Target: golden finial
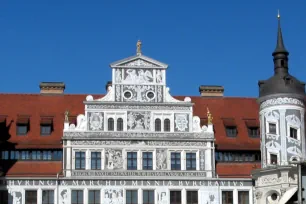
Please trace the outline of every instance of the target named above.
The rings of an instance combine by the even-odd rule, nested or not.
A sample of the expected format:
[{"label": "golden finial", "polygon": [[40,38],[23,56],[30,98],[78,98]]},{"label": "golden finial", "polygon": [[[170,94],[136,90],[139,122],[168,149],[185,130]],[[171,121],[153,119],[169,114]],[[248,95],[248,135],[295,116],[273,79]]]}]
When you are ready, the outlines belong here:
[{"label": "golden finial", "polygon": [[278,13],[277,18],[280,19],[280,13],[278,8]]},{"label": "golden finial", "polygon": [[211,124],[212,124],[212,122],[213,118],[211,113],[210,112],[208,106],[207,109],[207,115],[208,121],[208,125]]},{"label": "golden finial", "polygon": [[137,55],[140,55],[141,54],[141,50],[142,42],[139,40],[138,40],[136,45],[137,47]]},{"label": "golden finial", "polygon": [[67,109],[64,114],[65,114],[65,122],[69,122],[69,111]]}]

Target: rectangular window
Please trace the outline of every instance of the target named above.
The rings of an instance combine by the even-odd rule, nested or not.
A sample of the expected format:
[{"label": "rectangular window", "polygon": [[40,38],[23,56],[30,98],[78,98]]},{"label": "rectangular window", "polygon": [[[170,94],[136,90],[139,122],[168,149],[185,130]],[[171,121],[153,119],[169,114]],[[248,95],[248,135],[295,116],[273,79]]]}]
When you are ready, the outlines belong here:
[{"label": "rectangular window", "polygon": [[42,193],[42,204],[54,204],[54,190],[43,190]]},{"label": "rectangular window", "polygon": [[126,204],[138,204],[138,191],[136,190],[127,190],[126,193]]},{"label": "rectangular window", "polygon": [[51,151],[43,151],[43,160],[52,160],[52,156]]},{"label": "rectangular window", "polygon": [[52,160],[57,161],[62,161],[62,151],[53,151],[52,154]]},{"label": "rectangular window", "polygon": [[7,190],[0,190],[0,200],[2,204],[11,204],[12,202],[11,196],[10,195]]},{"label": "rectangular window", "polygon": [[51,135],[52,129],[52,125],[50,124],[41,124],[40,127],[40,132],[42,136],[44,136]]},{"label": "rectangular window", "polygon": [[17,124],[16,129],[17,135],[22,136],[27,134],[28,130],[28,125],[26,124]]},{"label": "rectangular window", "polygon": [[260,136],[259,133],[259,128],[257,127],[248,127],[248,131],[249,137],[256,138],[258,138]]},{"label": "rectangular window", "polygon": [[222,204],[233,204],[233,191],[222,191]]},{"label": "rectangular window", "polygon": [[37,191],[27,190],[29,191],[25,191],[25,204],[37,204]]},{"label": "rectangular window", "polygon": [[277,165],[278,161],[277,159],[277,155],[275,154],[270,154],[270,164],[275,165]]},{"label": "rectangular window", "polygon": [[21,160],[29,160],[30,158],[30,156],[29,151],[22,151],[21,154]]},{"label": "rectangular window", "polygon": [[9,151],[2,151],[1,155],[1,159],[4,160],[8,160],[9,158]]},{"label": "rectangular window", "polygon": [[154,198],[154,190],[143,190],[143,204],[153,204],[155,203]]},{"label": "rectangular window", "polygon": [[85,152],[75,152],[75,169],[80,170],[84,170],[85,168]]},{"label": "rectangular window", "polygon": [[249,191],[238,191],[238,203],[241,204],[249,204]]},{"label": "rectangular window", "polygon": [[100,190],[89,190],[88,193],[88,204],[100,204]]},{"label": "rectangular window", "polygon": [[196,170],[196,153],[186,153],[186,169],[189,170]]},{"label": "rectangular window", "polygon": [[152,160],[152,152],[143,152],[143,156],[142,154],[143,160],[143,170],[151,170],[153,169]]},{"label": "rectangular window", "polygon": [[269,133],[272,134],[276,134],[276,124],[272,123],[269,123]]},{"label": "rectangular window", "polygon": [[297,134],[297,129],[290,127],[290,137],[296,139],[298,139]]},{"label": "rectangular window", "polygon": [[83,190],[72,190],[72,195],[71,195],[72,197],[71,198],[72,204],[83,204]]},{"label": "rectangular window", "polygon": [[181,153],[173,152],[171,154],[171,170],[181,170]]},{"label": "rectangular window", "polygon": [[127,170],[137,170],[137,152],[128,152],[127,155]]},{"label": "rectangular window", "polygon": [[91,152],[91,169],[94,170],[100,170],[101,168],[101,152]]},{"label": "rectangular window", "polygon": [[236,137],[237,135],[237,130],[236,126],[227,126],[226,129],[226,133],[228,137]]},{"label": "rectangular window", "polygon": [[170,204],[181,204],[181,191],[170,191]]},{"label": "rectangular window", "polygon": [[198,191],[187,191],[187,204],[198,204]]}]

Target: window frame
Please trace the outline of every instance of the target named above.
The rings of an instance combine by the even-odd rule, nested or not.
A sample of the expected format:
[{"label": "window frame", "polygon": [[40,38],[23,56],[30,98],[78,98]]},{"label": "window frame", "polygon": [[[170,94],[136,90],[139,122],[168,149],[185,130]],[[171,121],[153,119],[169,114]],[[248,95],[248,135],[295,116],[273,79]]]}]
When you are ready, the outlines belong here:
[{"label": "window frame", "polygon": [[[182,152],[180,151],[171,151],[170,154],[170,169],[173,170],[182,170]],[[172,168],[172,161],[173,157],[172,159],[172,154],[179,155],[179,160],[175,155],[174,161],[175,161],[173,165],[175,165],[175,168]],[[180,164],[177,163],[178,160]],[[178,166],[179,164],[179,169],[177,168]]]},{"label": "window frame", "polygon": [[[126,151],[127,164],[126,166],[127,170],[137,170],[138,168],[138,152],[136,151],[128,151],[127,153]],[[131,156],[133,157],[129,158],[129,154],[133,155]],[[131,161],[131,166],[129,166],[129,161]],[[136,153],[136,159],[134,156]],[[136,162],[136,168],[134,165]]]},{"label": "window frame", "polygon": [[[248,190],[240,190],[239,188],[237,195],[238,193],[237,197],[238,195],[238,203],[241,204],[250,204],[250,191]],[[247,193],[247,199],[248,197],[247,201],[248,199],[247,203],[241,202],[240,198],[240,194],[241,192],[246,193]]]},{"label": "window frame", "polygon": [[[186,170],[191,171],[193,171],[197,170],[197,165],[198,167],[197,162],[197,152],[186,152],[186,156],[185,158],[186,162],[185,166],[186,164]],[[189,169],[187,164],[188,162],[188,160],[190,160],[191,164],[191,166]],[[187,155],[191,155],[189,154],[195,155],[195,157],[187,158]],[[194,168],[193,169],[193,164],[195,164]]]},{"label": "window frame", "polygon": [[116,130],[122,132],[120,131],[124,131],[124,122],[123,118],[119,117],[117,119]]},{"label": "window frame", "polygon": [[[125,192],[125,204],[138,204],[139,201],[138,196],[138,189],[126,189]],[[133,193],[137,192],[136,193],[136,202],[135,203],[131,202],[128,202],[128,198],[127,200],[128,196],[128,192],[131,191]],[[133,195],[135,194],[131,194],[131,201],[133,201]]]},{"label": "window frame", "polygon": [[[236,138],[238,134],[237,126],[232,126],[234,125],[228,126],[230,125],[226,126],[225,127],[226,136],[232,138]],[[235,134],[232,133],[235,132]]]},{"label": "window frame", "polygon": [[[34,189],[26,189],[25,192],[24,196],[25,200],[24,203],[27,204],[37,204],[38,202],[38,191]],[[29,192],[33,193],[34,191],[36,194],[36,200],[34,201],[27,201],[27,193],[29,193]]]},{"label": "window frame", "polygon": [[[19,136],[26,136],[28,134],[29,130],[29,124],[27,123],[16,123],[16,135]],[[20,131],[20,127],[21,129],[22,127],[26,129],[25,130],[24,132]]]},{"label": "window frame", "polygon": [[[142,156],[142,163],[141,167],[142,165],[142,170],[153,170],[153,161],[154,153],[151,151],[143,151],[141,152]],[[148,154],[151,153],[151,158],[146,157],[145,159],[144,154]],[[151,168],[147,168],[150,166],[148,164],[151,159]]]},{"label": "window frame", "polygon": [[[247,127],[248,131],[248,136],[251,138],[260,138],[260,128],[258,127],[253,126],[249,126]],[[251,134],[254,132],[255,132],[254,129],[256,129],[256,134],[256,135]]]},{"label": "window frame", "polygon": [[110,117],[108,118],[107,119],[107,130],[110,131],[115,131],[115,121],[114,117]]},{"label": "window frame", "polygon": [[[71,189],[71,197],[70,195],[71,199],[71,204],[84,204],[85,203],[84,200],[85,200],[84,191],[83,189]],[[77,192],[77,202],[73,202],[73,193],[74,191]],[[82,200],[80,203],[79,201],[78,192],[82,192]]]},{"label": "window frame", "polygon": [[[102,153],[101,151],[97,151],[94,150],[90,151],[90,169],[93,170],[102,170]],[[93,157],[93,154],[100,154],[100,156]],[[98,169],[98,162],[100,162],[100,166]],[[93,169],[93,165],[94,163],[95,167]]]},{"label": "window frame", "polygon": [[[88,189],[88,204],[101,204],[101,190],[99,189]],[[90,192],[94,191],[92,192],[94,192],[94,202],[90,202]],[[97,193],[99,196],[98,203],[96,200],[96,192],[99,192]]]},{"label": "window frame", "polygon": [[157,132],[162,132],[162,123],[160,118],[156,118],[154,121],[154,131]]},{"label": "window frame", "polygon": [[[198,190],[194,189],[190,190],[192,189],[188,190],[186,190],[186,204],[198,204],[198,197],[199,193],[198,195]],[[188,193],[191,193],[189,192],[196,193],[196,196],[192,195],[191,198],[192,200],[193,196],[196,198],[196,202],[194,201],[188,202]]]},{"label": "window frame", "polygon": [[164,128],[164,132],[171,132],[171,120],[169,118],[165,118],[163,122],[164,123],[164,127],[163,130]]},{"label": "window frame", "polygon": [[[86,159],[86,151],[80,150],[75,150],[74,153],[74,160],[73,165],[74,163],[74,169],[77,170],[85,170],[86,168],[86,162],[87,164]],[[84,168],[82,168],[82,157],[80,154],[80,168],[77,168],[77,153],[84,153]]]},{"label": "window frame", "polygon": [[[169,198],[170,204],[181,204],[182,202],[182,191],[177,189],[178,190],[172,189],[174,190],[170,190],[169,195],[170,193],[169,197],[170,195],[170,200]],[[177,199],[174,200],[176,201],[171,201],[172,197],[171,193],[180,193],[180,197],[179,195],[180,201],[177,201]],[[176,195],[173,197],[177,198],[177,195]]]},{"label": "window frame", "polygon": [[221,193],[221,199],[222,203],[226,203],[227,203],[229,198],[227,198],[225,202],[224,202],[223,197],[223,193],[226,193],[226,195],[229,193],[231,193],[231,201],[228,203],[233,204],[234,202],[234,194],[233,190],[229,190],[231,189],[227,190],[222,190]]},{"label": "window frame", "polygon": [[[53,189],[42,189],[41,198],[41,204],[55,204],[55,190]],[[48,193],[48,202],[46,203],[43,202],[43,199],[44,191],[47,191]],[[50,197],[49,192],[53,192],[53,202],[50,202]]]},{"label": "window frame", "polygon": [[[148,189],[144,188],[143,190],[142,188],[142,203],[145,204],[154,204],[155,202],[155,189]],[[145,198],[144,193],[146,191],[152,192],[153,190],[153,203],[148,202],[150,201],[150,194],[147,195],[149,195],[147,200],[147,202],[145,202]]]},{"label": "window frame", "polygon": [[[40,135],[43,136],[48,136],[52,134],[52,130],[53,130],[52,124],[40,124]],[[46,128],[47,128],[47,127],[51,129],[49,130],[47,131],[49,132],[43,132],[43,129]]]}]

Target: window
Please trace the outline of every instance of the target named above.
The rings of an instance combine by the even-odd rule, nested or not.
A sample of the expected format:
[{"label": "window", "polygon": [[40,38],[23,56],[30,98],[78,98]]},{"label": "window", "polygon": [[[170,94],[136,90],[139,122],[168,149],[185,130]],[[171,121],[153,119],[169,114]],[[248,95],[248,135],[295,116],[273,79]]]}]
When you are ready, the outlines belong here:
[{"label": "window", "polygon": [[269,133],[272,134],[276,134],[276,124],[272,123],[269,123]]},{"label": "window", "polygon": [[181,170],[181,153],[173,152],[171,154],[171,170]]},{"label": "window", "polygon": [[270,154],[270,164],[275,165],[277,165],[278,161],[277,156],[276,154]]},{"label": "window", "polygon": [[154,199],[155,201],[154,196],[154,190],[143,190],[143,204],[153,204],[155,203]]},{"label": "window", "polygon": [[84,170],[85,168],[85,152],[75,152],[75,169],[80,170]]},{"label": "window", "polygon": [[72,204],[83,204],[83,190],[72,190],[72,197],[71,201],[72,199]]},{"label": "window", "polygon": [[127,155],[127,160],[128,158],[127,165],[127,170],[137,170],[137,152],[128,152]]},{"label": "window", "polygon": [[187,204],[198,204],[198,192],[196,191],[187,191]]},{"label": "window", "polygon": [[37,204],[37,191],[27,190],[29,191],[25,191],[25,204]]},{"label": "window", "polygon": [[151,170],[153,169],[152,160],[152,152],[143,152],[142,159],[143,157],[143,163],[142,161],[143,165],[143,170]]},{"label": "window", "polygon": [[196,170],[196,153],[186,153],[186,169],[189,170]]},{"label": "window", "polygon": [[170,132],[170,120],[169,119],[165,119],[164,122],[164,131],[166,132]]},{"label": "window", "polygon": [[226,133],[228,137],[236,137],[237,135],[237,130],[236,126],[226,126]]},{"label": "window", "polygon": [[170,204],[181,204],[181,191],[170,191]]},{"label": "window", "polygon": [[126,193],[126,204],[138,204],[138,194],[137,190],[127,190]]},{"label": "window", "polygon": [[257,162],[261,161],[261,155],[260,151],[244,151],[226,152],[217,152],[216,150],[216,154],[215,154],[217,163],[218,162]]},{"label": "window", "polygon": [[54,204],[54,190],[43,190],[42,193],[42,204]]},{"label": "window", "polygon": [[3,160],[8,160],[9,158],[9,151],[2,151],[1,158]]},{"label": "window", "polygon": [[298,139],[297,134],[297,129],[290,127],[290,137],[294,139]]},{"label": "window", "polygon": [[109,118],[108,121],[108,131],[114,131],[114,119],[113,118]]},{"label": "window", "polygon": [[43,155],[43,160],[51,160],[52,159],[52,155],[51,151],[43,151],[42,154],[43,152],[42,157]]},{"label": "window", "polygon": [[122,118],[118,118],[117,121],[117,131],[123,131],[123,119]]},{"label": "window", "polygon": [[17,124],[16,129],[17,135],[23,136],[21,135],[26,135],[28,131],[28,124]]},{"label": "window", "polygon": [[11,204],[12,202],[12,198],[8,192],[7,190],[0,190],[0,199],[2,204]]},{"label": "window", "polygon": [[260,134],[259,133],[259,128],[257,127],[248,127],[248,131],[249,137],[258,138]]},{"label": "window", "polygon": [[100,170],[101,168],[101,152],[91,152],[91,169],[94,170]]},{"label": "window", "polygon": [[233,191],[222,191],[222,204],[233,204]]},{"label": "window", "polygon": [[30,158],[30,156],[29,151],[22,151],[21,154],[21,159],[24,160],[29,160]]},{"label": "window", "polygon": [[52,125],[50,124],[41,124],[40,127],[40,133],[42,136],[51,135],[52,129]]},{"label": "window", "polygon": [[155,122],[155,131],[160,132],[161,130],[161,120],[160,119],[156,119]]},{"label": "window", "polygon": [[1,154],[1,159],[4,160],[9,160],[7,159],[14,160],[34,161],[38,160],[55,161],[62,161],[62,150],[30,150],[32,151],[26,150],[14,150],[10,151],[2,151]]},{"label": "window", "polygon": [[100,204],[100,190],[89,190],[88,193],[88,204]]},{"label": "window", "polygon": [[241,204],[249,204],[249,191],[238,191],[238,203]]}]

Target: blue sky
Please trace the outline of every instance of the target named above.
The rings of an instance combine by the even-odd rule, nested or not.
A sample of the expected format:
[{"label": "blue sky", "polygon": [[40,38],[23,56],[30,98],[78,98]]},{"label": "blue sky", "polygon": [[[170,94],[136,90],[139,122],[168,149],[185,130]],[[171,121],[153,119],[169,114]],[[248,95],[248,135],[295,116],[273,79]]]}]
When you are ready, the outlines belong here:
[{"label": "blue sky", "polygon": [[286,0],[259,0],[255,1],[241,0],[217,0],[213,1],[201,0],[195,1],[165,0],[161,1],[141,0],[124,0],[120,1],[92,0],[74,1],[62,0],[29,0],[25,1],[11,0],[0,0],[0,67],[1,71],[0,92],[11,93],[39,93],[38,84],[43,81],[63,81],[66,85],[66,93],[105,93],[105,84],[111,77],[110,63],[135,54],[136,40],[141,39],[143,43],[143,54],[170,65],[167,74],[167,83],[171,90],[171,95],[199,95],[198,89],[200,85],[221,85],[225,87],[225,96],[257,97],[258,93],[258,80],[270,77],[273,73],[272,53],[276,43],[277,17],[277,9],[280,9],[282,26],[285,45],[290,53],[290,72],[301,80],[306,82],[306,1],[297,0],[293,2]]}]

